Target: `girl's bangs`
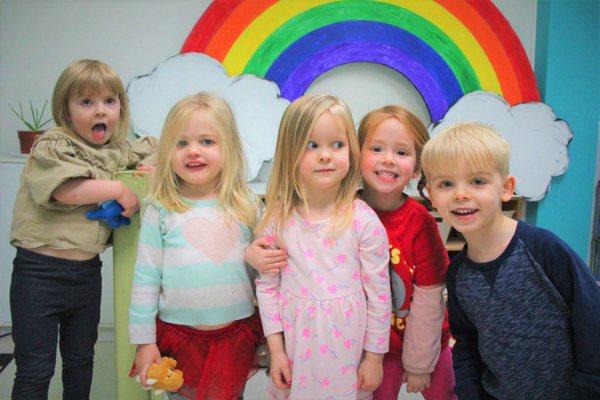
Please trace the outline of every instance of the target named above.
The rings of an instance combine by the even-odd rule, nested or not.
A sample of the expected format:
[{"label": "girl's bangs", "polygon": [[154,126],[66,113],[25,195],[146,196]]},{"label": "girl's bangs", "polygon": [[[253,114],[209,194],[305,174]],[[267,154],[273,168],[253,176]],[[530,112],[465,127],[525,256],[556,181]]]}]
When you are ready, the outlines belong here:
[{"label": "girl's bangs", "polygon": [[73,88],[74,95],[86,95],[92,93],[107,93],[119,96],[123,90],[122,85],[118,77],[111,76],[108,74],[104,73],[100,70],[89,71],[78,79]]}]

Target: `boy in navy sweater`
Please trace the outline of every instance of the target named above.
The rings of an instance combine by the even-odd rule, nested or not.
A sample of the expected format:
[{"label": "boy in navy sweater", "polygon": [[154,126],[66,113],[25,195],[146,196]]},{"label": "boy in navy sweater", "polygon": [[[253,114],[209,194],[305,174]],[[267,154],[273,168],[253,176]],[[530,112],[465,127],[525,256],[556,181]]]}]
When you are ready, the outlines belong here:
[{"label": "boy in navy sweater", "polygon": [[452,261],[447,274],[448,302],[451,332],[456,340],[453,352],[456,383],[455,391],[460,399],[600,399],[600,289],[586,265],[571,248],[551,232],[512,219],[502,214],[501,205],[512,197],[516,181],[509,173],[509,144],[491,129],[479,123],[463,123],[448,127],[427,143],[422,154],[422,166],[428,182],[428,192],[433,205],[446,222],[462,233],[467,243],[463,250]]}]

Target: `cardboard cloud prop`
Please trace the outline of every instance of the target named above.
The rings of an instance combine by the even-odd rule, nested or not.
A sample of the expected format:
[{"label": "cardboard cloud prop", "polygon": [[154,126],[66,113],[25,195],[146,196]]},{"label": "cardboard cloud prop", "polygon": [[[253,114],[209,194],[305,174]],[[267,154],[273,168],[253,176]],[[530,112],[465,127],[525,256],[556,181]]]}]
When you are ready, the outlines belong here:
[{"label": "cardboard cloud prop", "polygon": [[127,90],[130,101],[131,116],[134,133],[139,136],[160,136],[165,118],[170,108],[183,97],[202,91],[212,92],[227,100],[232,108],[237,121],[248,163],[249,175],[248,180],[254,179],[258,174],[264,161],[268,161],[273,157],[279,123],[282,115],[290,101],[279,98],[279,89],[274,83],[251,75],[245,75],[233,78],[228,77],[220,63],[205,54],[193,53],[186,53],[168,59],[157,66],[150,74],[136,77],[129,84]]},{"label": "cardboard cloud prop", "polygon": [[557,118],[550,107],[542,103],[523,103],[512,107],[501,97],[493,93],[478,91],[466,95],[450,108],[442,120],[437,124],[432,125],[429,130],[432,137],[449,124],[465,121],[478,121],[494,127],[511,145],[510,169],[517,182],[516,193],[531,201],[536,201],[542,199],[548,190],[552,176],[561,175],[567,170],[568,162],[567,145],[573,136],[567,123]]}]

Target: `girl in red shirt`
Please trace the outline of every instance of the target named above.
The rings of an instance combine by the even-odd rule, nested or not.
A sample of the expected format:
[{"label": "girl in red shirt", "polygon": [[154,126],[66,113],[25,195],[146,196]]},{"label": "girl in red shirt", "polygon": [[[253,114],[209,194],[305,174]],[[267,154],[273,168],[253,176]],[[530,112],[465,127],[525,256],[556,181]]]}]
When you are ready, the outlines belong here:
[{"label": "girl in red shirt", "polygon": [[361,148],[361,171],[363,182],[362,198],[375,210],[386,229],[390,244],[390,276],[392,284],[393,305],[390,350],[383,361],[384,373],[383,382],[374,394],[375,399],[397,399],[402,383],[407,382],[407,392],[421,392],[426,400],[456,399],[453,389],[454,383],[451,352],[448,346],[449,332],[443,294],[445,277],[449,261],[434,218],[423,205],[403,193],[410,180],[420,175],[420,154],[425,143],[429,138],[426,128],[416,116],[400,106],[387,106],[368,113],[361,121],[358,134]]}]

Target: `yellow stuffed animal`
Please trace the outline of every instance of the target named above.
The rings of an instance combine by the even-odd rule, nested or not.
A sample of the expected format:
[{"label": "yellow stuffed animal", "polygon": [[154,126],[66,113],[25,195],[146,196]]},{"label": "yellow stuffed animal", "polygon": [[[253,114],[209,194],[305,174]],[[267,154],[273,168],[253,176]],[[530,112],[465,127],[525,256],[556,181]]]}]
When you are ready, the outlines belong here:
[{"label": "yellow stuffed animal", "polygon": [[[160,364],[154,363],[151,366],[148,370],[146,384],[151,385],[151,389],[154,389],[154,394],[162,394],[164,391],[175,392],[183,385],[183,372],[174,368],[177,364],[175,359],[168,357],[162,357],[162,361]],[[139,376],[136,376],[136,380],[139,380]]]}]

